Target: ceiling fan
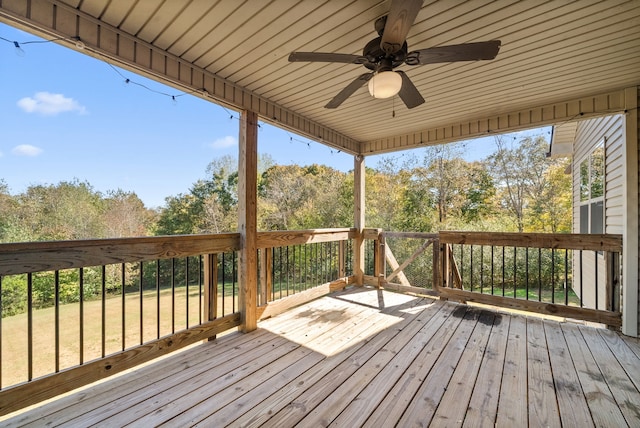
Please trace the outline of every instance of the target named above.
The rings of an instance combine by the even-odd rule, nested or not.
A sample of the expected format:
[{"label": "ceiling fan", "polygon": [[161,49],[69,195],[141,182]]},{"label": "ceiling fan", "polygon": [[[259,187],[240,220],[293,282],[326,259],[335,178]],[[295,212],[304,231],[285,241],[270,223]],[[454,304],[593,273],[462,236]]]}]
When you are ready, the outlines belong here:
[{"label": "ceiling fan", "polygon": [[450,62],[484,60],[490,60],[495,58],[499,50],[501,41],[497,40],[426,48],[409,52],[406,40],[407,35],[422,5],[423,0],[392,0],[389,13],[375,21],[375,29],[379,36],[367,43],[363,50],[363,55],[311,52],[292,52],[287,59],[291,62],[324,62],[347,63],[363,65],[371,71],[358,77],[335,96],[325,107],[332,109],[339,106],[358,89],[368,82],[369,93],[376,98],[387,98],[398,94],[409,110],[425,102],[422,96],[404,71],[392,71],[403,63],[410,66]]}]

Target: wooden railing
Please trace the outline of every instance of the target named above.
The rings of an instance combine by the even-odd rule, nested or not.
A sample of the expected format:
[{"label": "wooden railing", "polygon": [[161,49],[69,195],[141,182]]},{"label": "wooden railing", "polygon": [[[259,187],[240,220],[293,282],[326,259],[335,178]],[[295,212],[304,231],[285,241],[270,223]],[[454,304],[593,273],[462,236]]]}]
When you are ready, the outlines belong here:
[{"label": "wooden railing", "polygon": [[[539,234],[465,232],[441,232],[437,235],[429,234],[370,230],[364,236],[376,242],[376,278],[369,278],[369,284],[405,291],[436,295],[465,302],[473,302],[606,324],[618,328],[621,324],[620,291],[620,264],[622,249],[622,238],[618,235]],[[403,253],[397,261],[394,253]],[[412,246],[400,241],[414,241]],[[433,251],[425,251],[431,246]]]},{"label": "wooden railing", "polygon": [[[241,311],[252,310],[263,319],[320,296],[356,283],[356,270],[363,272],[365,284],[471,302],[476,302],[604,323],[616,327],[620,326],[619,283],[621,237],[608,235],[554,235],[454,232],[435,234],[393,232],[367,228],[360,237],[355,228],[258,233],[257,239],[258,259],[257,286],[258,308],[240,307],[237,258],[240,242],[239,234],[203,235],[60,242],[0,244],[0,308],[5,317],[0,319],[0,359],[1,367],[0,414],[4,414],[111,375],[190,344],[209,338],[241,324]],[[14,289],[24,290],[24,307],[13,314],[6,313]],[[25,362],[18,382],[8,380],[9,358]],[[68,342],[72,342],[74,361],[63,360],[68,353]],[[586,301],[591,286],[595,306]],[[60,303],[70,298],[68,285],[72,283],[71,304]],[[604,262],[590,264],[588,257]],[[588,278],[597,279],[592,286]]]},{"label": "wooden railing", "polygon": [[604,235],[460,232],[441,232],[439,236],[442,262],[442,286],[438,292],[440,296],[466,301],[472,301],[557,316],[601,323],[617,328],[621,326],[620,303],[620,263],[622,251],[622,237],[618,235]]},{"label": "wooden railing", "polygon": [[2,315],[6,315],[10,307],[17,314],[0,318],[3,345],[0,349],[0,364],[2,368],[2,389],[0,393],[0,410],[3,414],[122,371],[177,349],[213,336],[240,324],[240,317],[234,303],[237,287],[232,266],[239,246],[239,234],[204,235],[79,241],[0,244],[0,282]]},{"label": "wooden railing", "polygon": [[258,318],[263,319],[305,302],[354,283],[353,270],[353,254],[352,241],[357,235],[355,229],[342,228],[314,230],[261,232],[258,236],[258,247],[260,251],[259,299]]},{"label": "wooden railing", "polygon": [[[356,235],[355,230],[347,228],[259,233],[258,308],[240,308],[238,266],[239,234],[196,235],[78,241],[0,244],[0,311],[5,318],[0,317],[0,415],[114,374],[196,342],[209,339],[222,332],[240,325],[242,310],[255,310],[263,318],[353,283],[351,241]],[[8,301],[16,296],[11,291],[19,292],[23,305]]]}]

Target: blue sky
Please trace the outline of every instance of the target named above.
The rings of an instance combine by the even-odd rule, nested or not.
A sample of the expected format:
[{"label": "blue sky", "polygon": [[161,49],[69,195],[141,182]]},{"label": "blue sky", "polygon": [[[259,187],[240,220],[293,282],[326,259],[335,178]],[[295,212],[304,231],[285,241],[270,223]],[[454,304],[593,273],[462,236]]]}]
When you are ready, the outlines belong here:
[{"label": "blue sky", "polygon": [[[166,197],[188,192],[192,184],[206,176],[206,167],[215,158],[237,154],[238,114],[217,105],[157,83],[127,71],[115,68],[102,61],[52,43],[24,43],[42,40],[37,37],[0,23],[0,37],[21,43],[21,53],[13,44],[0,39],[0,80],[2,84],[0,103],[0,177],[9,187],[11,194],[22,193],[29,185],[50,184],[76,179],[89,182],[96,191],[121,190],[135,192],[149,208],[162,206]],[[353,169],[352,156],[275,127],[262,124],[259,133],[259,151],[269,153],[278,164],[305,164],[322,163],[344,171]],[[482,159],[494,150],[493,137],[468,142],[465,158]],[[367,166],[376,166],[378,157],[368,157]],[[175,103],[170,96],[177,95]]]}]

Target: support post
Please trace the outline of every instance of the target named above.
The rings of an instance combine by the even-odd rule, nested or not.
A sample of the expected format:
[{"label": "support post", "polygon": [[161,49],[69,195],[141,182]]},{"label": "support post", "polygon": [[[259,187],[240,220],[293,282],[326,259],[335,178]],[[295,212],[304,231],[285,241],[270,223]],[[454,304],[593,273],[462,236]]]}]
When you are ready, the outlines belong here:
[{"label": "support post", "polygon": [[365,167],[364,156],[358,155],[354,157],[354,226],[357,232],[357,236],[354,245],[354,266],[353,266],[356,286],[364,286],[365,255],[364,238],[363,234],[365,225]]},{"label": "support post", "polygon": [[[218,261],[217,254],[206,254],[204,257],[204,298],[205,304],[204,308],[205,310],[204,319],[207,321],[212,321],[217,318],[217,298],[218,290],[217,288],[218,284],[217,280],[218,276]],[[207,341],[211,341],[215,339],[215,335],[207,339]]]},{"label": "support post", "polygon": [[385,236],[380,229],[378,232],[378,238],[376,241],[376,248],[375,275],[378,280],[378,288],[383,288],[386,282],[385,278],[386,274],[386,243]]},{"label": "support post", "polygon": [[639,299],[639,241],[638,237],[639,229],[639,181],[640,123],[638,113],[638,87],[633,87],[625,90],[626,112],[624,116],[625,137],[624,174],[623,228],[622,279],[622,334],[637,337],[639,329],[639,314],[640,310]]},{"label": "support post", "polygon": [[259,304],[262,306],[267,305],[271,299],[272,293],[272,248],[263,248],[260,252],[261,256],[260,267],[260,273],[261,293],[260,300]]},{"label": "support post", "polygon": [[239,265],[238,270],[240,291],[239,296],[239,306],[241,313],[241,328],[243,332],[249,332],[257,328],[257,295],[258,273],[257,246],[257,141],[258,118],[256,113],[248,111],[243,111],[240,118],[238,173],[238,231],[240,235]]},{"label": "support post", "polygon": [[443,265],[440,258],[442,254],[441,244],[439,238],[432,244],[432,272],[433,282],[432,287],[433,291],[440,293],[440,289],[443,285],[443,281],[444,273]]},{"label": "support post", "polygon": [[346,277],[346,251],[345,247],[346,245],[346,241],[339,241],[339,245],[338,250],[339,254],[338,259],[339,257],[339,265],[338,278],[342,278]]},{"label": "support post", "polygon": [[204,317],[206,321],[211,321],[217,318],[217,279],[218,275],[217,264],[217,254],[206,254],[204,257],[204,281],[205,289],[204,287],[205,311]]}]

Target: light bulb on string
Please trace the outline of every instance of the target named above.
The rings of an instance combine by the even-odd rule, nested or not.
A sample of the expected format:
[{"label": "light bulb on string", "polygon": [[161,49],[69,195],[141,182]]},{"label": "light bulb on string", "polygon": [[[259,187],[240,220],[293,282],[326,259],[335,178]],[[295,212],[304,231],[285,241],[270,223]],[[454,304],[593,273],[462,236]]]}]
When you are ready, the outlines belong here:
[{"label": "light bulb on string", "polygon": [[17,56],[24,57],[26,53],[25,52],[17,41],[13,41],[13,43],[15,47],[15,52]]}]

